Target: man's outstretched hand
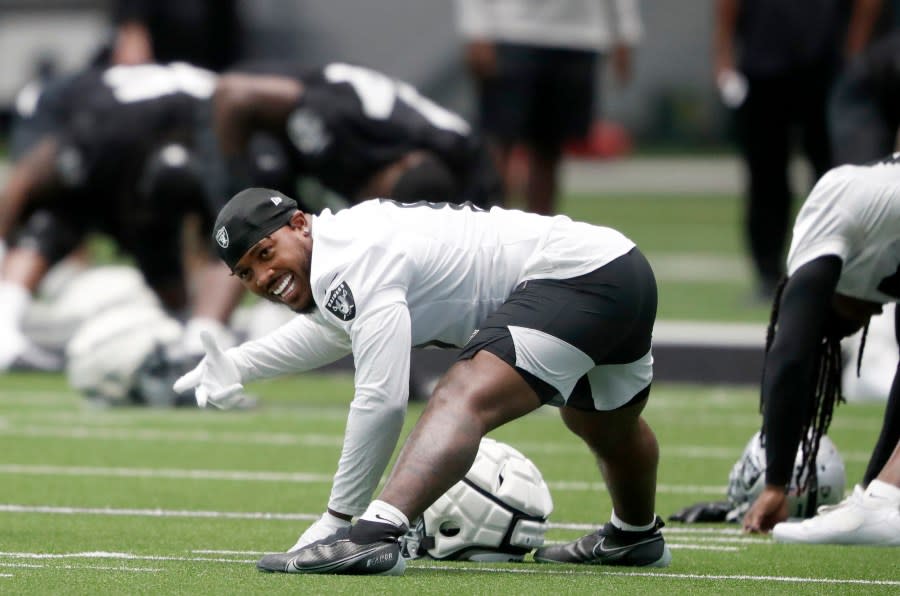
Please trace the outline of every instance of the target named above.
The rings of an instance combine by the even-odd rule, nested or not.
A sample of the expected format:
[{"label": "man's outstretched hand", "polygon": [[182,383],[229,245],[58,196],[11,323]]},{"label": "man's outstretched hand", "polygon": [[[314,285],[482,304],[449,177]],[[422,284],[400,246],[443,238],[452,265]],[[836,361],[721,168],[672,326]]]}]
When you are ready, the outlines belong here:
[{"label": "man's outstretched hand", "polygon": [[173,389],[180,394],[193,389],[198,406],[204,408],[208,404],[224,409],[230,408],[241,401],[243,388],[241,376],[237,367],[227,354],[218,345],[212,335],[204,330],[201,334],[201,341],[206,355],[203,359],[195,368],[179,378],[173,385]]}]

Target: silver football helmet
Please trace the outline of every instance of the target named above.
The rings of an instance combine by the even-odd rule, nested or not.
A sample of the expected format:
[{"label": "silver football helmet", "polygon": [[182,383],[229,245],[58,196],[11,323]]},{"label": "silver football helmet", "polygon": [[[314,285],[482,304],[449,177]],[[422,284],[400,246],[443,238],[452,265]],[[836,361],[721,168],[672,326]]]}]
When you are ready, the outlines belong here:
[{"label": "silver football helmet", "polygon": [[481,442],[475,461],[466,476],[431,505],[405,538],[404,554],[411,558],[426,556],[441,560],[506,561],[521,561],[528,552],[543,544],[548,518],[553,508],[550,492],[537,467],[521,453],[508,445],[485,437]]},{"label": "silver football helmet", "polygon": [[[818,506],[838,503],[842,500],[846,481],[846,476],[844,463],[836,447],[829,437],[822,436],[816,459],[817,487],[812,495],[808,486],[802,491],[798,490],[801,484],[807,484],[805,473],[801,478],[797,472],[802,466],[802,455],[798,449],[788,494],[789,516],[797,518],[812,517],[815,513]],[[727,517],[731,520],[741,519],[762,491],[765,485],[766,456],[764,443],[761,432],[757,432],[751,437],[740,458],[734,465],[730,473],[727,494],[732,510]]]},{"label": "silver football helmet", "polygon": [[141,305],[123,305],[110,308],[89,319],[80,326],[66,346],[66,373],[70,385],[94,401],[108,405],[142,404],[157,405],[172,405],[170,397],[174,399],[175,395],[169,386],[165,397],[157,404],[139,389],[140,371],[157,351],[180,342],[183,332],[182,325],[157,306],[145,304]]}]

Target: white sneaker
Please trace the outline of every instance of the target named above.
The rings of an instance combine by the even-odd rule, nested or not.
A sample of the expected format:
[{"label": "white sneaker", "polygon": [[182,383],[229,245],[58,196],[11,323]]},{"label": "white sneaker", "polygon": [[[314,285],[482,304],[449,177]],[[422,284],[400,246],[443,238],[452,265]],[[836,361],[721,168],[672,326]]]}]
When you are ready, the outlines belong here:
[{"label": "white sneaker", "polygon": [[784,543],[831,544],[851,544],[889,546],[900,546],[900,504],[894,500],[881,497],[869,490],[864,493],[858,485],[850,496],[837,505],[821,507],[815,517],[801,522],[785,522],[776,524],[772,532],[774,541]]},{"label": "white sneaker", "polygon": [[826,505],[820,505],[817,509],[816,516],[821,515],[835,509],[847,506],[851,503],[858,503],[862,499],[865,492],[861,484],[856,484],[853,489],[850,495],[846,496],[842,501],[836,504]]}]

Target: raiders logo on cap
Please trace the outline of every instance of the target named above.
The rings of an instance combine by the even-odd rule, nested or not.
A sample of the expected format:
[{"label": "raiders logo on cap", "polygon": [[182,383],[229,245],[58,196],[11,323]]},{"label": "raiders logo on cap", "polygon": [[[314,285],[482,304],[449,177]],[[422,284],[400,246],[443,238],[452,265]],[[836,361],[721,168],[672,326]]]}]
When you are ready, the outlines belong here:
[{"label": "raiders logo on cap", "polygon": [[327,309],[343,321],[348,321],[354,318],[355,314],[355,304],[353,294],[345,280],[329,294],[325,305]]},{"label": "raiders logo on cap", "polygon": [[225,226],[221,226],[216,232],[215,237],[217,243],[223,248],[227,248],[229,245],[229,236]]}]

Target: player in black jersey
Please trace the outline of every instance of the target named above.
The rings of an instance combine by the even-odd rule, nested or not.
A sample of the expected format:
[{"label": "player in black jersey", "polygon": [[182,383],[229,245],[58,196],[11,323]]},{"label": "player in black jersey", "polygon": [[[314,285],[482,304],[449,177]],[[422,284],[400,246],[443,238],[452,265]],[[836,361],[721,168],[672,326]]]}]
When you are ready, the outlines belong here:
[{"label": "player in black jersey", "polygon": [[[229,160],[229,173],[241,172],[233,182],[234,191],[247,185],[266,184],[294,195],[296,178],[309,176],[352,203],[371,197],[391,197],[399,200],[470,201],[483,207],[500,201],[501,183],[482,141],[462,118],[424,97],[410,85],[370,69],[349,64],[335,63],[306,72],[286,74],[283,68],[278,74],[242,72],[227,73],[219,81],[214,99],[215,127],[222,150]],[[279,184],[265,178],[265,167],[256,167],[247,154],[259,132],[269,134],[286,158],[287,181]]]},{"label": "player in black jersey", "polygon": [[[208,227],[219,208],[206,180],[212,177],[213,166],[197,158],[195,147],[198,108],[210,99],[217,79],[213,73],[183,64],[89,69],[55,84],[36,98],[21,149],[0,199],[0,371],[20,363],[28,366],[27,354],[35,352],[21,330],[21,322],[33,292],[50,267],[80,246],[89,232],[101,232],[113,238],[121,250],[131,256],[166,309],[175,314],[191,314],[190,326],[220,329],[241,295],[241,289],[212,258],[201,270],[196,296],[188,298],[181,238],[185,217],[195,212]],[[10,248],[3,259],[6,241]]]}]

